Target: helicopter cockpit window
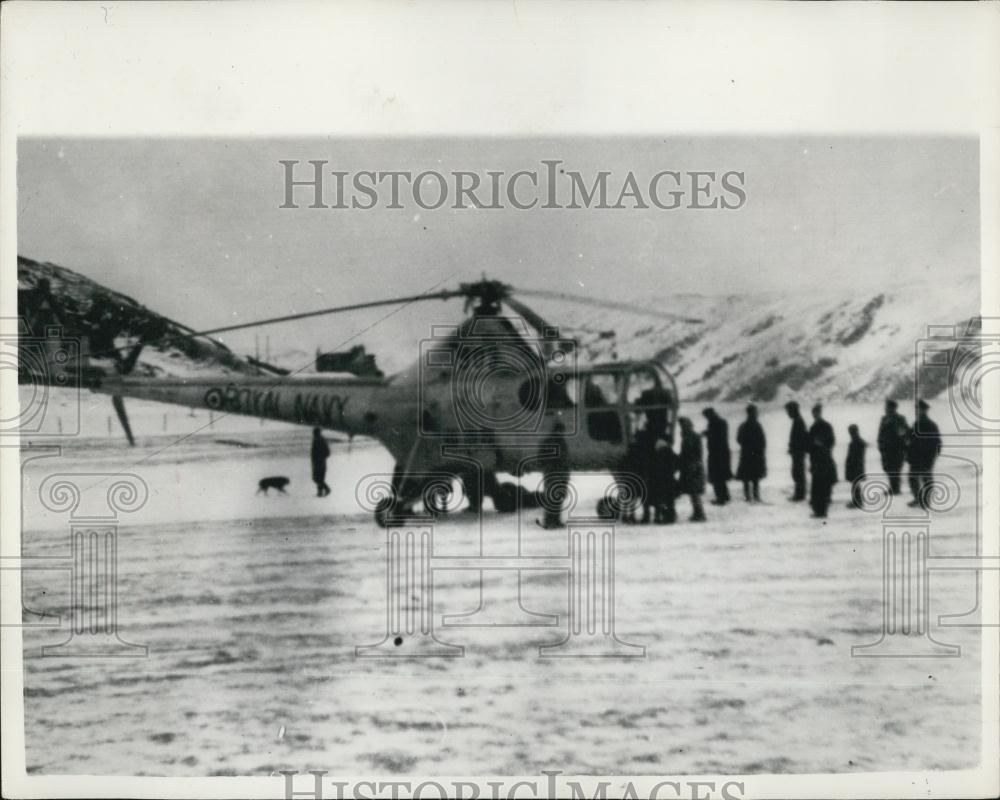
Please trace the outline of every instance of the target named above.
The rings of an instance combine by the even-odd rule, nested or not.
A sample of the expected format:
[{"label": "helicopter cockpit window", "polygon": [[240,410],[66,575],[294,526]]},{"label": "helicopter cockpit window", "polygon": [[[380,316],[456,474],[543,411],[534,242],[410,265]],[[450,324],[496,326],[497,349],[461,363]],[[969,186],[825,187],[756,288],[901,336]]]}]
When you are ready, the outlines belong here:
[{"label": "helicopter cockpit window", "polygon": [[617,406],[620,395],[617,375],[608,373],[594,373],[587,376],[587,380],[584,389],[584,405],[588,408],[597,408],[609,406]]},{"label": "helicopter cockpit window", "polygon": [[623,434],[622,423],[618,406],[620,398],[620,377],[613,373],[592,373],[587,376],[584,388],[584,405],[588,410],[586,417],[588,435],[594,440],[617,443],[622,441]]},{"label": "helicopter cockpit window", "polygon": [[630,407],[631,429],[633,436],[640,429],[652,430],[662,434],[672,422],[672,404],[673,398],[671,392],[663,387],[656,372],[649,368],[639,367],[629,375],[626,399]]},{"label": "helicopter cockpit window", "polygon": [[655,372],[646,368],[638,368],[629,375],[626,398],[629,405],[648,404],[648,400],[656,394],[656,390],[661,389],[659,379]]}]

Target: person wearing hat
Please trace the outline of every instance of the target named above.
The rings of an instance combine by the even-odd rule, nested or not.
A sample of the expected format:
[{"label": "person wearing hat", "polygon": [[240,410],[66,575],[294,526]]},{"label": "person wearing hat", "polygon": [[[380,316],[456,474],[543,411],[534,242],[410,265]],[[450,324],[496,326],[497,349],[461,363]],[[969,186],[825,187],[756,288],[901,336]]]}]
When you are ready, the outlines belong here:
[{"label": "person wearing hat", "polygon": [[832,426],[822,418],[822,405],[818,403],[812,408],[814,422],[809,431],[810,443],[810,467],[812,482],[810,494],[810,504],[815,518],[825,518],[831,501],[832,489],[837,480],[837,472],[832,453],[835,442],[835,436]]},{"label": "person wearing hat", "polygon": [[745,501],[750,502],[760,502],[759,481],[766,476],[766,439],[764,431],[757,418],[757,407],[750,403],[746,408],[747,419],[740,426],[737,432],[737,441],[741,448],[736,478],[743,483]]},{"label": "person wearing hat", "polygon": [[909,427],[904,417],[897,412],[898,403],[894,400],[888,398],[885,403],[885,413],[880,422],[877,438],[877,444],[881,458],[882,468],[889,478],[891,494],[895,495],[900,493],[901,474],[904,462],[906,460],[909,435]]},{"label": "person wearing hat", "polygon": [[928,508],[928,485],[932,482],[934,464],[941,449],[941,436],[937,425],[928,416],[929,403],[922,399],[918,403],[917,419],[910,438],[907,456],[909,463],[909,484],[914,497],[908,506]]},{"label": "person wearing hat", "polygon": [[794,486],[794,493],[790,500],[794,502],[806,500],[806,459],[809,452],[810,441],[806,425],[801,415],[798,403],[793,400],[785,404],[785,410],[792,421],[792,425],[789,439],[788,452],[792,460],[791,474]]},{"label": "person wearing hat", "polygon": [[706,520],[701,500],[701,495],[704,491],[705,479],[701,439],[694,429],[693,424],[688,417],[680,417],[678,421],[681,433],[681,446],[678,460],[679,470],[679,492],[690,496],[693,514],[689,521],[696,522],[702,522]]},{"label": "person wearing hat", "polygon": [[706,438],[707,452],[708,479],[713,488],[715,497],[711,502],[715,505],[724,505],[729,502],[730,496],[727,482],[732,478],[730,446],[728,440],[728,423],[712,408],[707,408],[702,411],[707,421],[707,428],[702,435]]}]

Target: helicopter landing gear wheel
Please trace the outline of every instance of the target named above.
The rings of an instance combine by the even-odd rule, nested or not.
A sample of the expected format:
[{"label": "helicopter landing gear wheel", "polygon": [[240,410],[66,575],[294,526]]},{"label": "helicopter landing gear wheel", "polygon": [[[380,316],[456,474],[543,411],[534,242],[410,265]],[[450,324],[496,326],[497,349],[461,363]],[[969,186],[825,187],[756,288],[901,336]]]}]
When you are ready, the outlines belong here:
[{"label": "helicopter landing gear wheel", "polygon": [[399,517],[405,505],[402,500],[403,492],[405,485],[405,476],[401,465],[397,463],[395,467],[390,489],[385,494],[376,504],[374,514],[376,524],[382,528],[386,528],[391,520]]},{"label": "helicopter landing gear wheel", "polygon": [[427,511],[437,516],[447,514],[449,510],[448,506],[449,502],[449,490],[441,486],[435,486],[425,492],[424,501]]},{"label": "helicopter landing gear wheel", "polygon": [[382,499],[376,506],[374,514],[376,524],[380,527],[384,528],[388,526],[391,521],[399,522],[411,517],[413,513],[414,500],[402,500],[396,497]]},{"label": "helicopter landing gear wheel", "polygon": [[379,501],[374,512],[376,524],[382,528],[387,527],[389,515],[395,503],[395,498],[385,498]]},{"label": "helicopter landing gear wheel", "polygon": [[460,486],[468,502],[467,512],[477,514],[481,512],[482,502],[485,493],[479,479],[479,475],[474,471],[471,470],[459,473],[458,478],[460,482]]},{"label": "helicopter landing gear wheel", "polygon": [[498,513],[511,513],[517,510],[518,485],[512,482],[498,483],[492,495],[494,506]]}]

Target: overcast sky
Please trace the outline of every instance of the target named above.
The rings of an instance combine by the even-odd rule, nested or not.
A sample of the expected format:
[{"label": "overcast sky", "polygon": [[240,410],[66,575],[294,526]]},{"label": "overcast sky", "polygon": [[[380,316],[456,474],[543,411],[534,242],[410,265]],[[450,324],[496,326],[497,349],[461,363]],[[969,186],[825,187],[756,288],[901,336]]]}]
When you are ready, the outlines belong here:
[{"label": "overcast sky", "polygon": [[[852,286],[888,288],[903,282],[979,273],[978,143],[973,139],[775,138],[566,139],[233,140],[21,140],[18,147],[19,253],[72,268],[196,329],[399,294],[418,293],[443,280],[442,288],[486,274],[514,284],[629,300],[673,292],[730,293]],[[281,159],[327,159],[331,170],[543,171],[542,159],[558,159],[587,176],[610,170],[609,185],[618,187],[631,169],[642,182],[661,170],[743,171],[747,201],[738,211],[679,209],[422,210],[409,201],[403,210],[280,209],[284,193]],[[385,313],[379,311],[270,331],[285,348],[300,337],[305,348],[329,346]],[[453,321],[461,312],[437,305],[435,323]],[[238,348],[253,340],[253,333],[228,340]]]}]

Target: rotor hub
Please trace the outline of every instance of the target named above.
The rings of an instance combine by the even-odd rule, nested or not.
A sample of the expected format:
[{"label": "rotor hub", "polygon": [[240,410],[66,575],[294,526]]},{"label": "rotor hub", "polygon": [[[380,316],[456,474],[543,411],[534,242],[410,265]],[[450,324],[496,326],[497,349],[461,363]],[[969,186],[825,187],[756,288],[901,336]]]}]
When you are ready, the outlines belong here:
[{"label": "rotor hub", "polygon": [[509,297],[512,287],[498,280],[484,279],[480,281],[460,284],[460,291],[467,297],[470,302],[475,299],[479,299],[479,304],[474,311],[478,314],[485,313],[494,314],[498,311],[501,302]]}]

